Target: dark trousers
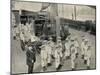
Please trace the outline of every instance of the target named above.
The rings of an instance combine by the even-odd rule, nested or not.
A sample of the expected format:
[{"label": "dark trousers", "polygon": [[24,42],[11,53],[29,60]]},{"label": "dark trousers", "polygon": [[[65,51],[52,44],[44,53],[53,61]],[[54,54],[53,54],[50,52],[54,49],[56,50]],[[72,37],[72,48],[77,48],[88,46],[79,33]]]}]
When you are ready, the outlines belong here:
[{"label": "dark trousers", "polygon": [[28,65],[28,73],[32,73],[33,71],[34,64],[32,65]]},{"label": "dark trousers", "polygon": [[23,41],[21,40],[20,39],[21,44],[21,48],[24,52],[25,50],[25,45]]}]

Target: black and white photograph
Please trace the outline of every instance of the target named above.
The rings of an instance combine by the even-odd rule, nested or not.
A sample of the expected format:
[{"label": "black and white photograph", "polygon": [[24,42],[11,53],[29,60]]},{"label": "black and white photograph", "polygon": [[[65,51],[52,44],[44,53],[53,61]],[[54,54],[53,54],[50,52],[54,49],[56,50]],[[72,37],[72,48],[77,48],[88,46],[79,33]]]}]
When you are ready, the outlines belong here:
[{"label": "black and white photograph", "polygon": [[96,69],[96,6],[92,5],[73,4],[61,3],[43,2],[15,0],[11,0],[11,11],[10,15],[11,19],[11,29],[10,31],[11,35],[10,40],[11,38],[11,74],[24,74],[43,73],[67,71],[94,70]]}]

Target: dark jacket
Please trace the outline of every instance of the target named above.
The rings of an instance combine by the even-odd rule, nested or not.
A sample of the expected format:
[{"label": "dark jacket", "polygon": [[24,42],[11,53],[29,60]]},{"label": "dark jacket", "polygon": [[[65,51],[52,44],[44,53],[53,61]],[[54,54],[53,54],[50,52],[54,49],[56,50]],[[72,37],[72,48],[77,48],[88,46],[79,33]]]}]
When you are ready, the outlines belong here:
[{"label": "dark jacket", "polygon": [[[35,64],[36,58],[36,53],[34,49],[30,50],[27,50],[26,55],[26,64],[31,66],[31,64],[32,66],[34,62]],[[32,61],[33,61],[33,62],[32,63]]]}]

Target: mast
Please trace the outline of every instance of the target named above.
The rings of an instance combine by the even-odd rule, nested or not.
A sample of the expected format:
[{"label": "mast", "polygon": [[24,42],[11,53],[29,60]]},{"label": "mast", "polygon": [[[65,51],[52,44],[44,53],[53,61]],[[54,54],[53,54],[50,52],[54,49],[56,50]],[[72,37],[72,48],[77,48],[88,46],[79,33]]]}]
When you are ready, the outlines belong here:
[{"label": "mast", "polygon": [[61,30],[60,24],[60,20],[58,10],[58,4],[54,4],[55,8],[54,6],[55,11],[53,12],[56,12],[55,18],[56,22],[55,26],[56,24],[56,42],[58,39],[59,36],[60,38],[60,28]]},{"label": "mast", "polygon": [[76,5],[74,5],[74,20],[76,20]]}]

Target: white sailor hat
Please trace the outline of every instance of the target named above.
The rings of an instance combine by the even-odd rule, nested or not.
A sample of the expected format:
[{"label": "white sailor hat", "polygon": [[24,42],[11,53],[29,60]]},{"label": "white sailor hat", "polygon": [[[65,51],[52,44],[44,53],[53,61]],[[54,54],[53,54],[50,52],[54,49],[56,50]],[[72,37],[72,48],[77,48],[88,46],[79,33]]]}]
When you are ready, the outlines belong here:
[{"label": "white sailor hat", "polygon": [[35,36],[31,35],[31,42],[34,42],[35,40]]},{"label": "white sailor hat", "polygon": [[84,39],[85,42],[88,42],[88,39]]},{"label": "white sailor hat", "polygon": [[57,42],[61,42],[61,40],[57,40]]},{"label": "white sailor hat", "polygon": [[44,45],[43,45],[41,46],[40,47],[40,48],[44,48]]},{"label": "white sailor hat", "polygon": [[52,40],[52,37],[49,37],[49,40]]},{"label": "white sailor hat", "polygon": [[61,40],[61,37],[57,37],[58,40]]},{"label": "white sailor hat", "polygon": [[32,47],[31,46],[27,47],[30,49],[28,50],[32,50]]},{"label": "white sailor hat", "polygon": [[47,41],[48,40],[43,40],[43,44],[45,44]]}]

